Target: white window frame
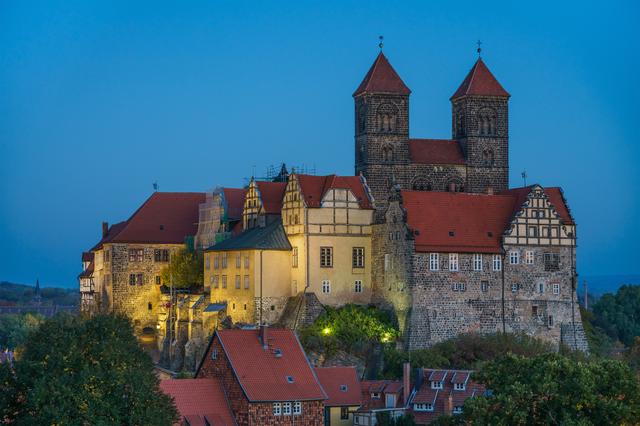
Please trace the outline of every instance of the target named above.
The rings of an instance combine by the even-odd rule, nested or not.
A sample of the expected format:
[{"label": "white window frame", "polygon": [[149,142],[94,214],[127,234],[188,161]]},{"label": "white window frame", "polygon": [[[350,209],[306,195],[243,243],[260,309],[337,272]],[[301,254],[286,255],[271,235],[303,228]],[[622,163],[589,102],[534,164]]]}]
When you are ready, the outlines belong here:
[{"label": "white window frame", "polygon": [[453,409],[453,414],[461,414],[463,412],[463,408],[460,406],[455,406]]},{"label": "white window frame", "polygon": [[460,391],[464,391],[466,388],[465,383],[455,383],[454,385],[454,389]]},{"label": "white window frame", "polygon": [[357,293],[362,293],[362,280],[355,280],[354,285],[354,292]]},{"label": "white window frame", "polygon": [[321,287],[322,285],[321,289],[323,294],[330,294],[331,292],[331,281],[329,280],[322,280]]},{"label": "white window frame", "polygon": [[320,267],[323,268],[332,268],[333,266],[333,247],[325,246],[321,247],[320,248]]},{"label": "white window frame", "polygon": [[489,282],[487,281],[481,281],[481,292],[488,292],[489,288]]},{"label": "white window frame", "polygon": [[560,284],[556,283],[554,284],[553,285],[553,294],[555,295],[559,295],[560,293]]},{"label": "white window frame", "polygon": [[520,255],[519,251],[513,250],[509,253],[510,264],[516,265],[520,263]]},{"label": "white window frame", "polygon": [[511,289],[512,293],[516,293],[519,289],[519,285],[517,283],[513,283],[511,286]]},{"label": "white window frame", "polygon": [[289,416],[287,415],[291,415],[292,411],[292,403],[290,402],[284,402],[282,405],[282,415]]},{"label": "white window frame", "polygon": [[272,411],[274,416],[281,416],[282,414],[282,406],[280,402],[274,402],[272,407]]},{"label": "white window frame", "polygon": [[441,381],[431,381],[431,389],[438,390],[444,389],[443,388],[443,382]]},{"label": "white window frame", "polygon": [[429,270],[432,271],[439,271],[439,253],[429,253]]},{"label": "white window frame", "polygon": [[299,401],[295,401],[293,404],[293,415],[301,415],[302,413],[302,403]]},{"label": "white window frame", "polygon": [[388,253],[384,255],[384,270],[387,271],[389,270],[390,262],[390,256]]},{"label": "white window frame", "polygon": [[482,271],[483,269],[482,254],[476,253],[474,254],[473,255],[473,270],[476,271]]},{"label": "white window frame", "polygon": [[529,265],[533,265],[535,257],[534,256],[534,251],[530,251],[530,250],[525,252],[525,263]]},{"label": "white window frame", "polygon": [[365,248],[363,247],[353,247],[352,250],[352,268],[356,269],[365,267]]},{"label": "white window frame", "polygon": [[449,253],[449,271],[455,272],[459,271],[459,258],[458,253]]},{"label": "white window frame", "polygon": [[501,271],[502,269],[502,256],[498,254],[494,254],[496,255],[493,255],[493,271]]}]

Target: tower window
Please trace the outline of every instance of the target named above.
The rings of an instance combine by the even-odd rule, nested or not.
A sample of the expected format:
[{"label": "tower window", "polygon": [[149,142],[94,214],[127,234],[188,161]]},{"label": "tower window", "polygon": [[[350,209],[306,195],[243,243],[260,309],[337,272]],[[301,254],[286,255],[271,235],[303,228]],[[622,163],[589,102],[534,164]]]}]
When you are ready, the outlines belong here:
[{"label": "tower window", "polygon": [[378,120],[379,131],[384,133],[388,133],[396,131],[397,109],[394,105],[390,104],[384,104],[379,107],[377,112]]},{"label": "tower window", "polygon": [[495,163],[494,154],[493,150],[488,149],[483,151],[483,163],[485,167],[493,167]]},{"label": "tower window", "polygon": [[424,179],[419,178],[419,179],[414,180],[412,184],[412,189],[416,191],[430,191],[432,190],[432,186],[429,182]]}]

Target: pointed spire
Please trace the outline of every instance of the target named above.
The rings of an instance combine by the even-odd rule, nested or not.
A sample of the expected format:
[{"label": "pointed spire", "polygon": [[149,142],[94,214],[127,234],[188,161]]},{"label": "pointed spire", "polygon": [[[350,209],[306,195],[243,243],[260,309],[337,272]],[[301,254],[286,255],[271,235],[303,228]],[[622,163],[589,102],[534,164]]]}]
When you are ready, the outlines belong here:
[{"label": "pointed spire", "polygon": [[504,97],[510,97],[509,93],[504,89],[485,64],[481,57],[478,59],[460,86],[451,98],[452,99],[467,95],[489,96]]},{"label": "pointed spire", "polygon": [[381,50],[376,59],[358,88],[352,96],[356,96],[366,92],[371,93],[391,93],[404,95],[408,95],[412,92],[404,83],[400,77],[393,68]]}]

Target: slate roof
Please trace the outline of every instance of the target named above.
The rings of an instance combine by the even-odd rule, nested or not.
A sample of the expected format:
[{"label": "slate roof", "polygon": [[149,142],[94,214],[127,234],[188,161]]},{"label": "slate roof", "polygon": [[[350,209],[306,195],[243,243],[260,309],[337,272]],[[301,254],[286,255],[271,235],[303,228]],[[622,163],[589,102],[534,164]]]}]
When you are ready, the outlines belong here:
[{"label": "slate roof", "polygon": [[510,97],[509,93],[504,89],[488,68],[482,59],[480,57],[473,66],[460,86],[451,98],[452,99],[467,95],[487,96],[506,97]]},{"label": "slate roof", "polygon": [[205,425],[205,418],[211,424],[225,426],[232,426],[236,424],[221,382],[217,379],[211,378],[200,378],[198,379],[180,379],[162,380],[160,383],[160,389],[174,399],[176,407],[182,420],[186,418],[191,425]]},{"label": "slate roof", "polygon": [[[248,399],[252,402],[265,401],[288,401],[325,400],[327,397],[316,377],[296,336],[292,330],[268,328],[267,333],[268,349],[264,349],[259,337],[260,330],[255,329],[251,330],[231,329],[216,331],[214,338],[218,338],[231,365],[234,373]],[[280,356],[275,355],[277,348],[280,352]]]},{"label": "slate roof", "polygon": [[221,241],[210,247],[205,251],[225,251],[253,249],[272,250],[291,250],[291,246],[280,220],[271,223],[263,227],[252,228],[243,232],[238,235],[225,240]]},{"label": "slate roof", "polygon": [[462,151],[458,142],[454,140],[428,139],[409,139],[409,151],[411,162],[421,164],[454,164],[465,165],[465,160]]},{"label": "slate roof", "polygon": [[364,209],[373,209],[372,204],[366,189],[362,180],[359,176],[338,176],[334,175],[320,176],[298,174],[296,175],[306,206],[312,208],[320,208],[321,202],[327,191],[331,189],[349,189],[354,195],[358,201],[360,207]]},{"label": "slate roof", "polygon": [[366,92],[369,93],[395,93],[404,95],[408,95],[412,92],[405,84],[384,55],[381,51],[367,73],[359,86],[352,96],[356,96]]},{"label": "slate roof", "polygon": [[283,182],[256,181],[257,186],[265,213],[268,214],[281,214],[282,203],[287,183]]},{"label": "slate roof", "polygon": [[355,367],[327,367],[323,368],[315,367],[316,375],[321,385],[328,397],[328,399],[324,402],[325,406],[359,406],[361,403],[361,391],[360,384]]}]

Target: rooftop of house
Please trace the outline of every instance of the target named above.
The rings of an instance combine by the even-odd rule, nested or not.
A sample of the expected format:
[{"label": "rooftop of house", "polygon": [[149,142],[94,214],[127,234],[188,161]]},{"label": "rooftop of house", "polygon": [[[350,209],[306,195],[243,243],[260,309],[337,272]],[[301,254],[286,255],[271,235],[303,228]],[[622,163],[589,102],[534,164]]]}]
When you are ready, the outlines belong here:
[{"label": "rooftop of house", "polygon": [[249,229],[234,236],[228,239],[221,241],[210,247],[205,251],[230,251],[255,249],[264,250],[291,250],[291,246],[285,232],[280,219],[262,227],[257,227]]},{"label": "rooftop of house", "polygon": [[[219,339],[220,343],[233,370],[235,376],[239,382],[246,396],[251,402],[268,401],[290,401],[325,400],[327,397],[307,359],[301,344],[292,330],[271,328],[264,328],[251,330],[233,329],[216,331],[214,338]],[[266,339],[261,338],[266,331]]]},{"label": "rooftop of house", "polygon": [[287,183],[285,182],[256,181],[256,185],[258,189],[265,214],[280,214],[282,207],[282,202]]},{"label": "rooftop of house", "polygon": [[320,207],[325,194],[331,189],[347,189],[351,191],[356,198],[360,207],[364,209],[372,209],[372,201],[363,181],[359,176],[340,176],[332,175],[320,176],[295,174],[306,205],[307,207],[314,208]]},{"label": "rooftop of house", "polygon": [[242,218],[242,214],[247,190],[243,188],[224,188],[222,189],[227,209],[227,219],[232,220],[237,220]]},{"label": "rooftop of house", "polygon": [[183,424],[185,420],[190,426],[211,424],[210,425],[232,426],[236,424],[221,382],[217,379],[209,378],[203,378],[199,379],[182,379],[162,380],[160,383],[160,389],[173,398],[181,420],[179,424]]},{"label": "rooftop of house", "polygon": [[[361,382],[361,396],[362,402],[361,407],[356,411],[364,412],[392,408],[397,408],[399,409],[404,407],[403,394],[403,386],[402,381],[386,380],[369,380]],[[393,406],[387,406],[386,394],[393,394],[395,397]]]},{"label": "rooftop of house", "polygon": [[328,399],[324,402],[325,406],[359,406],[361,403],[361,391],[360,384],[355,367],[323,367],[325,368],[315,367],[316,375],[321,385],[328,397]]}]

